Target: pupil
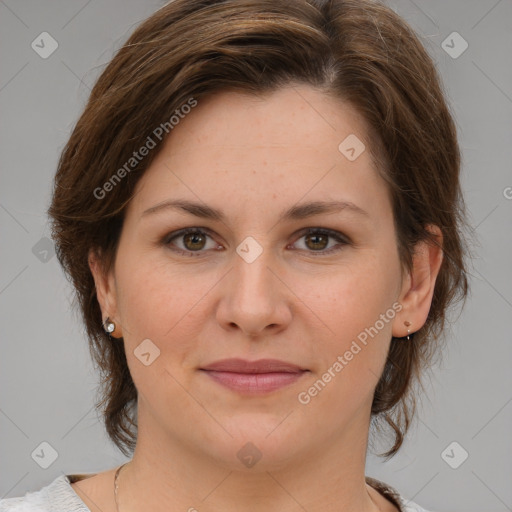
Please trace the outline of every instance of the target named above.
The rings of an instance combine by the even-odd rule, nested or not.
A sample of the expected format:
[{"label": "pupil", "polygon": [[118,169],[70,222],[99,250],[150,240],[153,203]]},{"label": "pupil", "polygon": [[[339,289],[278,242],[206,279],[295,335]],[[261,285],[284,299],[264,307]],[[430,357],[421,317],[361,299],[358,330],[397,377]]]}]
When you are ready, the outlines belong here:
[{"label": "pupil", "polygon": [[324,243],[320,242],[320,247],[317,246],[316,249],[321,249],[325,248],[326,244],[326,236],[324,235],[308,235],[307,240],[309,241],[313,240],[313,244],[318,245],[318,239],[323,239]]},{"label": "pupil", "polygon": [[186,234],[186,239],[187,241],[191,241],[192,239],[192,243],[195,247],[190,247],[188,248],[193,248],[197,249],[202,247],[195,246],[197,244],[201,245],[201,239],[203,238],[201,234],[196,233]]}]

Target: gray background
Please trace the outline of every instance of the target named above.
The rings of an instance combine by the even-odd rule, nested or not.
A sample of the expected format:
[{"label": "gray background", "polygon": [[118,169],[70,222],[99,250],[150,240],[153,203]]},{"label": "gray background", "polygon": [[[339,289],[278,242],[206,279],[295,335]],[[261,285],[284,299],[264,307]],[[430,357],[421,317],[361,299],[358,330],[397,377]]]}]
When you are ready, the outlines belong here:
[{"label": "gray background", "polygon": [[[79,317],[70,307],[72,292],[45,237],[49,236],[46,212],[58,157],[100,71],[138,23],[164,4],[160,1],[27,1],[0,0],[0,88],[2,173],[0,195],[1,254],[0,287],[1,323],[0,394],[0,497],[18,496],[41,487],[63,473],[103,471],[126,460],[109,442],[93,408],[97,379],[91,364]],[[511,277],[512,161],[512,0],[444,0],[426,1],[396,0],[387,2],[415,28],[438,64],[457,123],[463,152],[463,186],[476,239],[471,274],[472,294],[462,315],[449,334],[443,362],[432,375],[415,424],[401,452],[387,464],[370,455],[366,474],[384,480],[424,507],[435,511],[494,512],[512,510],[512,347],[510,329],[512,301]],[[60,46],[47,60],[40,57],[30,45],[44,31],[49,32]],[[59,455],[48,469],[41,468],[30,455],[46,440]],[[470,46],[455,59],[443,49],[442,42],[456,30]],[[440,455],[455,440],[461,447],[448,452],[453,465],[466,449],[470,457],[455,470]],[[461,39],[448,40],[452,53],[461,49]]]}]

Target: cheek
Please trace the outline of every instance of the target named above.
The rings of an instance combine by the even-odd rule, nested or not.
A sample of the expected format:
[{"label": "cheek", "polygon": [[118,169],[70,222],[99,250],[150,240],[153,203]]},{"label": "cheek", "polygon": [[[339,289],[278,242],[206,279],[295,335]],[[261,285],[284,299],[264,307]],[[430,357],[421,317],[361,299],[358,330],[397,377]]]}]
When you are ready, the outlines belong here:
[{"label": "cheek", "polygon": [[[360,258],[357,263],[341,266],[322,277],[308,278],[298,277],[296,281],[300,286],[294,289],[298,297],[303,298],[304,303],[324,324],[326,333],[330,333],[335,346],[344,345],[348,340],[355,339],[359,333],[372,326],[379,320],[380,316],[392,309],[388,316],[393,314],[392,306],[398,295],[399,289],[399,266],[396,260],[381,253],[370,257]],[[379,322],[379,330],[391,331],[390,321],[385,323],[384,330]]]},{"label": "cheek", "polygon": [[307,413],[316,413],[323,418],[332,418],[333,423],[355,416],[357,410],[370,404],[377,384],[385,363],[391,337],[392,323],[398,309],[394,304],[396,282],[388,278],[379,280],[379,275],[384,276],[384,272],[353,271],[346,275],[341,275],[329,280],[329,293],[314,295],[311,308],[325,323],[329,328],[323,330],[324,334],[318,339],[318,363],[316,370],[298,398],[301,404],[306,404]]},{"label": "cheek", "polygon": [[[175,358],[179,360],[191,349],[202,328],[201,322],[197,320],[197,315],[204,306],[204,299],[219,277],[208,274],[192,276],[190,271],[185,272],[177,266],[165,260],[133,255],[123,259],[116,272],[118,283],[118,309],[122,324],[126,329],[125,342],[132,352],[144,339],[150,338],[161,350],[173,352]],[[179,338],[179,343],[172,342]]]},{"label": "cheek", "polygon": [[310,301],[306,304],[329,327],[322,330],[325,334],[318,340],[322,349],[319,354],[320,364],[303,396],[304,400],[310,400],[316,404],[312,407],[329,408],[335,417],[355,410],[362,403],[368,403],[372,399],[374,390],[385,363],[391,337],[392,324],[400,305],[395,302],[398,295],[399,283],[399,266],[397,254],[391,250],[387,253],[380,251],[369,258],[360,258],[358,262],[331,273],[320,288],[315,287],[315,293],[309,295]]},{"label": "cheek", "polygon": [[[125,348],[129,370],[133,380],[140,394],[147,397],[146,402],[151,403],[157,395],[161,397],[156,401],[169,399],[167,395],[180,396],[180,388],[173,376],[181,382],[180,368],[188,353],[194,350],[194,344],[201,326],[193,322],[190,314],[198,300],[198,292],[190,282],[176,273],[170,275],[169,266],[164,267],[142,258],[125,258],[116,270],[118,282],[118,311],[123,328]],[[174,399],[169,402],[169,410],[186,405]],[[161,389],[167,389],[163,396],[158,394]],[[143,354],[150,352],[145,362]]]}]

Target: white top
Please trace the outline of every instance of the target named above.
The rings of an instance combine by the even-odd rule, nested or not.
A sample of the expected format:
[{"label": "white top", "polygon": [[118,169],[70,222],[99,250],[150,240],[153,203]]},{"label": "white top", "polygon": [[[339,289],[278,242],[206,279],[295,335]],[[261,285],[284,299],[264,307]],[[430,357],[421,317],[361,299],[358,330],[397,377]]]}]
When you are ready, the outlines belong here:
[{"label": "white top", "polygon": [[[0,512],[90,512],[90,510],[76,493],[70,484],[87,477],[95,475],[92,473],[90,474],[79,474],[61,475],[54,480],[48,485],[37,491],[28,492],[22,497],[9,498],[0,500]],[[366,477],[366,482],[384,495],[399,508],[400,512],[428,512],[417,504],[404,498],[395,489],[384,483],[370,477]]]}]

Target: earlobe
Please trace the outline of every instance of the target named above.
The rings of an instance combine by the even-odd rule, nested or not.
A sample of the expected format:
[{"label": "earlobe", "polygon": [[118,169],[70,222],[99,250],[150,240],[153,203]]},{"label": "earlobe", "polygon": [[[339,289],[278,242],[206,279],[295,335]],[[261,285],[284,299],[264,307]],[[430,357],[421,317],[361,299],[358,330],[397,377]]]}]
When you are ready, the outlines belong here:
[{"label": "earlobe", "polygon": [[442,232],[438,226],[430,225],[426,229],[431,235],[430,239],[420,241],[415,247],[413,257],[412,267],[407,277],[404,281],[399,301],[402,305],[402,309],[397,316],[393,325],[393,337],[405,337],[419,330],[426,322],[430,309],[435,288],[435,284],[440,270],[443,258],[442,241]]},{"label": "earlobe", "polygon": [[105,328],[107,324],[115,326],[107,331],[109,335],[116,338],[121,337],[120,329],[116,326],[120,323],[115,321],[117,310],[117,304],[113,276],[111,272],[106,272],[101,261],[101,255],[91,248],[88,257],[88,263],[95,283],[97,299],[99,303],[102,314],[102,322]]}]

